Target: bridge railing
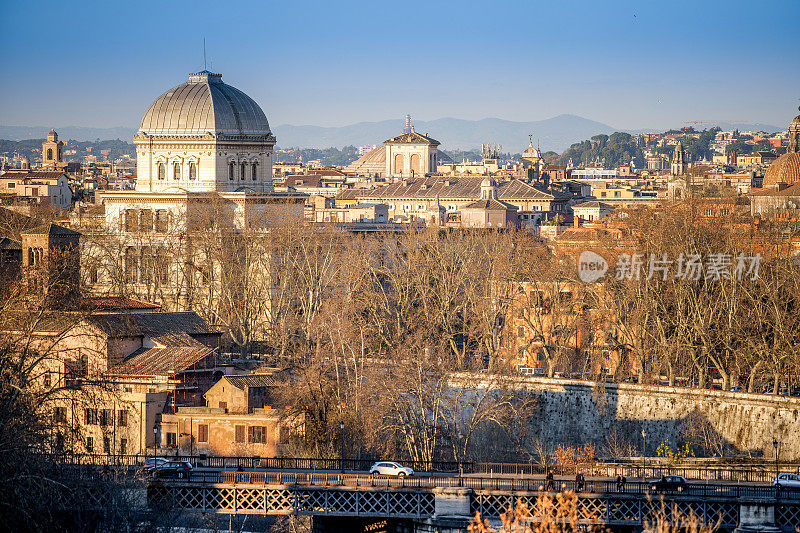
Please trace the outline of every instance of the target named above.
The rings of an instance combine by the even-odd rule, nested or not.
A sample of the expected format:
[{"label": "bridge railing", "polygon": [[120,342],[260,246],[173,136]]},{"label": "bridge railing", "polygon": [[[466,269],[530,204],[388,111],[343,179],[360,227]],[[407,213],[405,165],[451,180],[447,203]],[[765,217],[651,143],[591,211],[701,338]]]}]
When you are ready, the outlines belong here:
[{"label": "bridge railing", "polygon": [[[156,456],[171,460],[189,461],[192,465],[213,468],[260,468],[278,470],[357,470],[368,471],[371,465],[383,459],[373,459],[306,458],[241,456],[183,455],[164,455],[142,454],[133,455],[77,454],[52,455],[54,462],[64,464],[98,466],[125,466],[130,467],[141,466],[145,461]],[[474,463],[450,461],[398,461],[418,472],[472,472]]]},{"label": "bridge railing", "polygon": [[[402,489],[467,488],[478,490],[519,491],[531,492],[544,491],[569,491],[604,494],[658,495],[662,492],[651,482],[634,481],[619,485],[614,481],[587,480],[581,484],[575,481],[555,480],[550,485],[545,479],[477,476],[419,476],[399,477],[346,473],[347,474],[318,472],[303,473],[293,472],[257,472],[193,472],[187,481],[203,483],[266,485],[293,485],[327,487],[377,488]],[[769,486],[731,484],[691,483],[679,491],[665,491],[670,494],[709,498],[778,498],[800,500],[800,488],[777,488]]]},{"label": "bridge railing", "polygon": [[[497,475],[545,475],[550,468],[557,474],[569,474],[574,475],[581,470],[585,476],[617,478],[618,474],[630,479],[657,478],[666,475],[677,475],[690,479],[711,481],[772,482],[775,478],[775,464],[770,464],[745,466],[734,465],[727,467],[689,466],[663,465],[655,464],[650,465],[610,463],[598,463],[576,467],[550,467],[536,464],[514,463],[472,463],[470,473]],[[798,464],[786,464],[779,467],[781,472],[794,472],[798,470]]]},{"label": "bridge railing", "polygon": [[[604,463],[576,467],[586,476],[615,478],[620,474],[631,480],[638,479],[658,478],[664,475],[679,475],[689,479],[699,479],[711,482],[728,481],[751,482],[772,482],[775,478],[775,464],[766,464],[718,466],[673,466],[658,464]],[[247,456],[173,455],[162,455],[162,457],[174,460],[187,460],[195,466],[225,469],[247,468],[252,469],[290,470],[367,471],[377,459],[297,458],[267,458]],[[497,475],[544,475],[551,467],[556,474],[576,475],[576,468],[564,468],[527,463],[482,463],[447,461],[422,462],[400,460],[401,464],[411,467],[415,472],[428,472]],[[109,465],[132,467],[140,466],[151,455],[62,454],[53,457],[54,462],[65,464],[105,466]],[[796,463],[779,465],[780,472],[797,472],[799,467]]]}]

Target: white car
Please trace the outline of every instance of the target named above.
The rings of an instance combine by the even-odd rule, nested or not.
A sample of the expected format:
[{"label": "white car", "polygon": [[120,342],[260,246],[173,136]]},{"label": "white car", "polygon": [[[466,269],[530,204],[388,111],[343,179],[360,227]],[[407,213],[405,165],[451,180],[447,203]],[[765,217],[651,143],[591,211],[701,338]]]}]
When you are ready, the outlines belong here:
[{"label": "white car", "polygon": [[395,462],[384,461],[380,462],[377,462],[370,467],[370,474],[375,475],[382,475],[404,477],[413,475],[413,470],[410,468],[402,466]]},{"label": "white car", "polygon": [[800,476],[796,474],[781,474],[772,482],[773,486],[780,488],[784,487],[789,488],[800,488]]}]

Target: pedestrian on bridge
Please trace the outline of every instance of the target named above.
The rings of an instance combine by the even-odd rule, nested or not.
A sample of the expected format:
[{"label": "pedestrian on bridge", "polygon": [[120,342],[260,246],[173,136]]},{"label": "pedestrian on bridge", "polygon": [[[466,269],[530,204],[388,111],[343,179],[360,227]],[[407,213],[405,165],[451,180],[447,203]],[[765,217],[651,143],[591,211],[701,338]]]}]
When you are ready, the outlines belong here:
[{"label": "pedestrian on bridge", "polygon": [[576,476],[577,492],[581,492],[584,488],[585,484],[585,478],[583,473],[582,472],[578,472]]},{"label": "pedestrian on bridge", "polygon": [[625,487],[626,479],[624,475],[620,474],[618,474],[617,479],[617,491],[619,492],[623,492],[625,491]]},{"label": "pedestrian on bridge", "polygon": [[554,475],[552,470],[549,470],[546,476],[546,490],[554,490]]}]

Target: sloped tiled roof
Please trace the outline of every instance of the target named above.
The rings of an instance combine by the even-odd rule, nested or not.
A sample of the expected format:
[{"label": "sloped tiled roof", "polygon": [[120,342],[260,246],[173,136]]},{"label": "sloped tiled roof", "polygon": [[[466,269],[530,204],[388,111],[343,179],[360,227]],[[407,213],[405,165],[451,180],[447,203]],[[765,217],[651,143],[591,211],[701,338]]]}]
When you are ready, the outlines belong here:
[{"label": "sloped tiled roof", "polygon": [[148,302],[125,297],[111,296],[104,297],[89,297],[82,299],[88,308],[95,308],[99,310],[121,310],[125,309],[138,310],[153,310],[158,309],[162,306]]},{"label": "sloped tiled roof", "polygon": [[472,209],[495,210],[515,210],[516,212],[516,207],[510,205],[504,202],[499,201],[495,199],[481,199],[465,206],[461,209]]},{"label": "sloped tiled roof", "polygon": [[179,332],[191,335],[215,334],[220,332],[210,326],[200,316],[193,312],[155,312],[153,313],[116,313],[100,314],[89,317],[91,322],[109,333],[119,335],[142,335],[157,336],[172,332]]},{"label": "sloped tiled roof", "polygon": [[81,233],[53,223],[48,223],[23,232],[22,235],[49,235],[53,236],[57,235],[64,236],[80,236]]},{"label": "sloped tiled roof", "polygon": [[[467,200],[480,198],[480,184],[484,177],[460,177],[456,178],[436,177],[421,178],[412,180],[406,180],[406,184],[400,181],[372,189],[356,189],[341,191],[336,198],[340,200],[369,199],[385,200],[426,198],[431,199],[438,197],[443,200],[450,199],[458,199]],[[503,201],[526,200],[542,200],[565,199],[572,196],[556,191],[544,191],[520,180],[512,180],[498,185],[498,198]]]},{"label": "sloped tiled roof", "polygon": [[800,196],[800,181],[779,191],[776,187],[766,187],[762,189],[754,189],[750,194],[750,196],[763,196],[767,197],[774,196]]},{"label": "sloped tiled roof", "polygon": [[23,170],[18,170],[12,169],[3,174],[0,178],[23,179],[51,179],[56,180],[66,173],[62,171]]},{"label": "sloped tiled roof", "polygon": [[269,373],[262,373],[254,374],[236,375],[228,375],[223,377],[227,382],[241,390],[243,390],[247,387],[273,387],[278,385],[275,379],[275,374]]},{"label": "sloped tiled roof", "polygon": [[412,144],[435,145],[440,145],[440,142],[426,135],[421,134],[412,130],[411,132],[405,133],[388,139],[382,143],[385,144]]},{"label": "sloped tiled roof", "polygon": [[167,332],[154,335],[150,337],[150,340],[165,347],[176,346],[182,346],[186,347],[191,346],[201,346],[202,344],[184,332],[176,332]]},{"label": "sloped tiled roof", "polygon": [[136,375],[143,376],[173,374],[187,370],[214,353],[213,349],[202,346],[191,346],[189,347],[173,347],[145,349],[136,352],[120,364],[110,369],[108,374],[115,375]]},{"label": "sloped tiled roof", "polygon": [[573,209],[578,207],[585,208],[591,208],[612,209],[617,208],[613,205],[609,204],[599,201],[593,200],[595,201],[589,201],[574,205]]},{"label": "sloped tiled roof", "polygon": [[17,241],[7,238],[0,238],[0,250],[22,250],[21,244]]}]

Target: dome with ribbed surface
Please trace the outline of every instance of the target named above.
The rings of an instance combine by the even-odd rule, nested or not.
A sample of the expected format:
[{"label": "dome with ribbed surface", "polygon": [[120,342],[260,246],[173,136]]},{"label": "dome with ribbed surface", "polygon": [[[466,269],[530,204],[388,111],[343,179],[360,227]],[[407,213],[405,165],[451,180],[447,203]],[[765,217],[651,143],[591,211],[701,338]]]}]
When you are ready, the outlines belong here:
[{"label": "dome with ribbed surface", "polygon": [[763,180],[763,187],[773,187],[780,184],[791,185],[800,181],[800,153],[796,152],[788,152],[779,157],[768,167]]},{"label": "dome with ribbed surface", "polygon": [[160,96],[150,105],[141,122],[140,132],[149,135],[195,135],[208,133],[230,135],[246,135],[263,136],[271,133],[267,118],[258,104],[243,92],[222,82],[221,75],[205,71],[189,75],[188,81],[169,90]]}]

